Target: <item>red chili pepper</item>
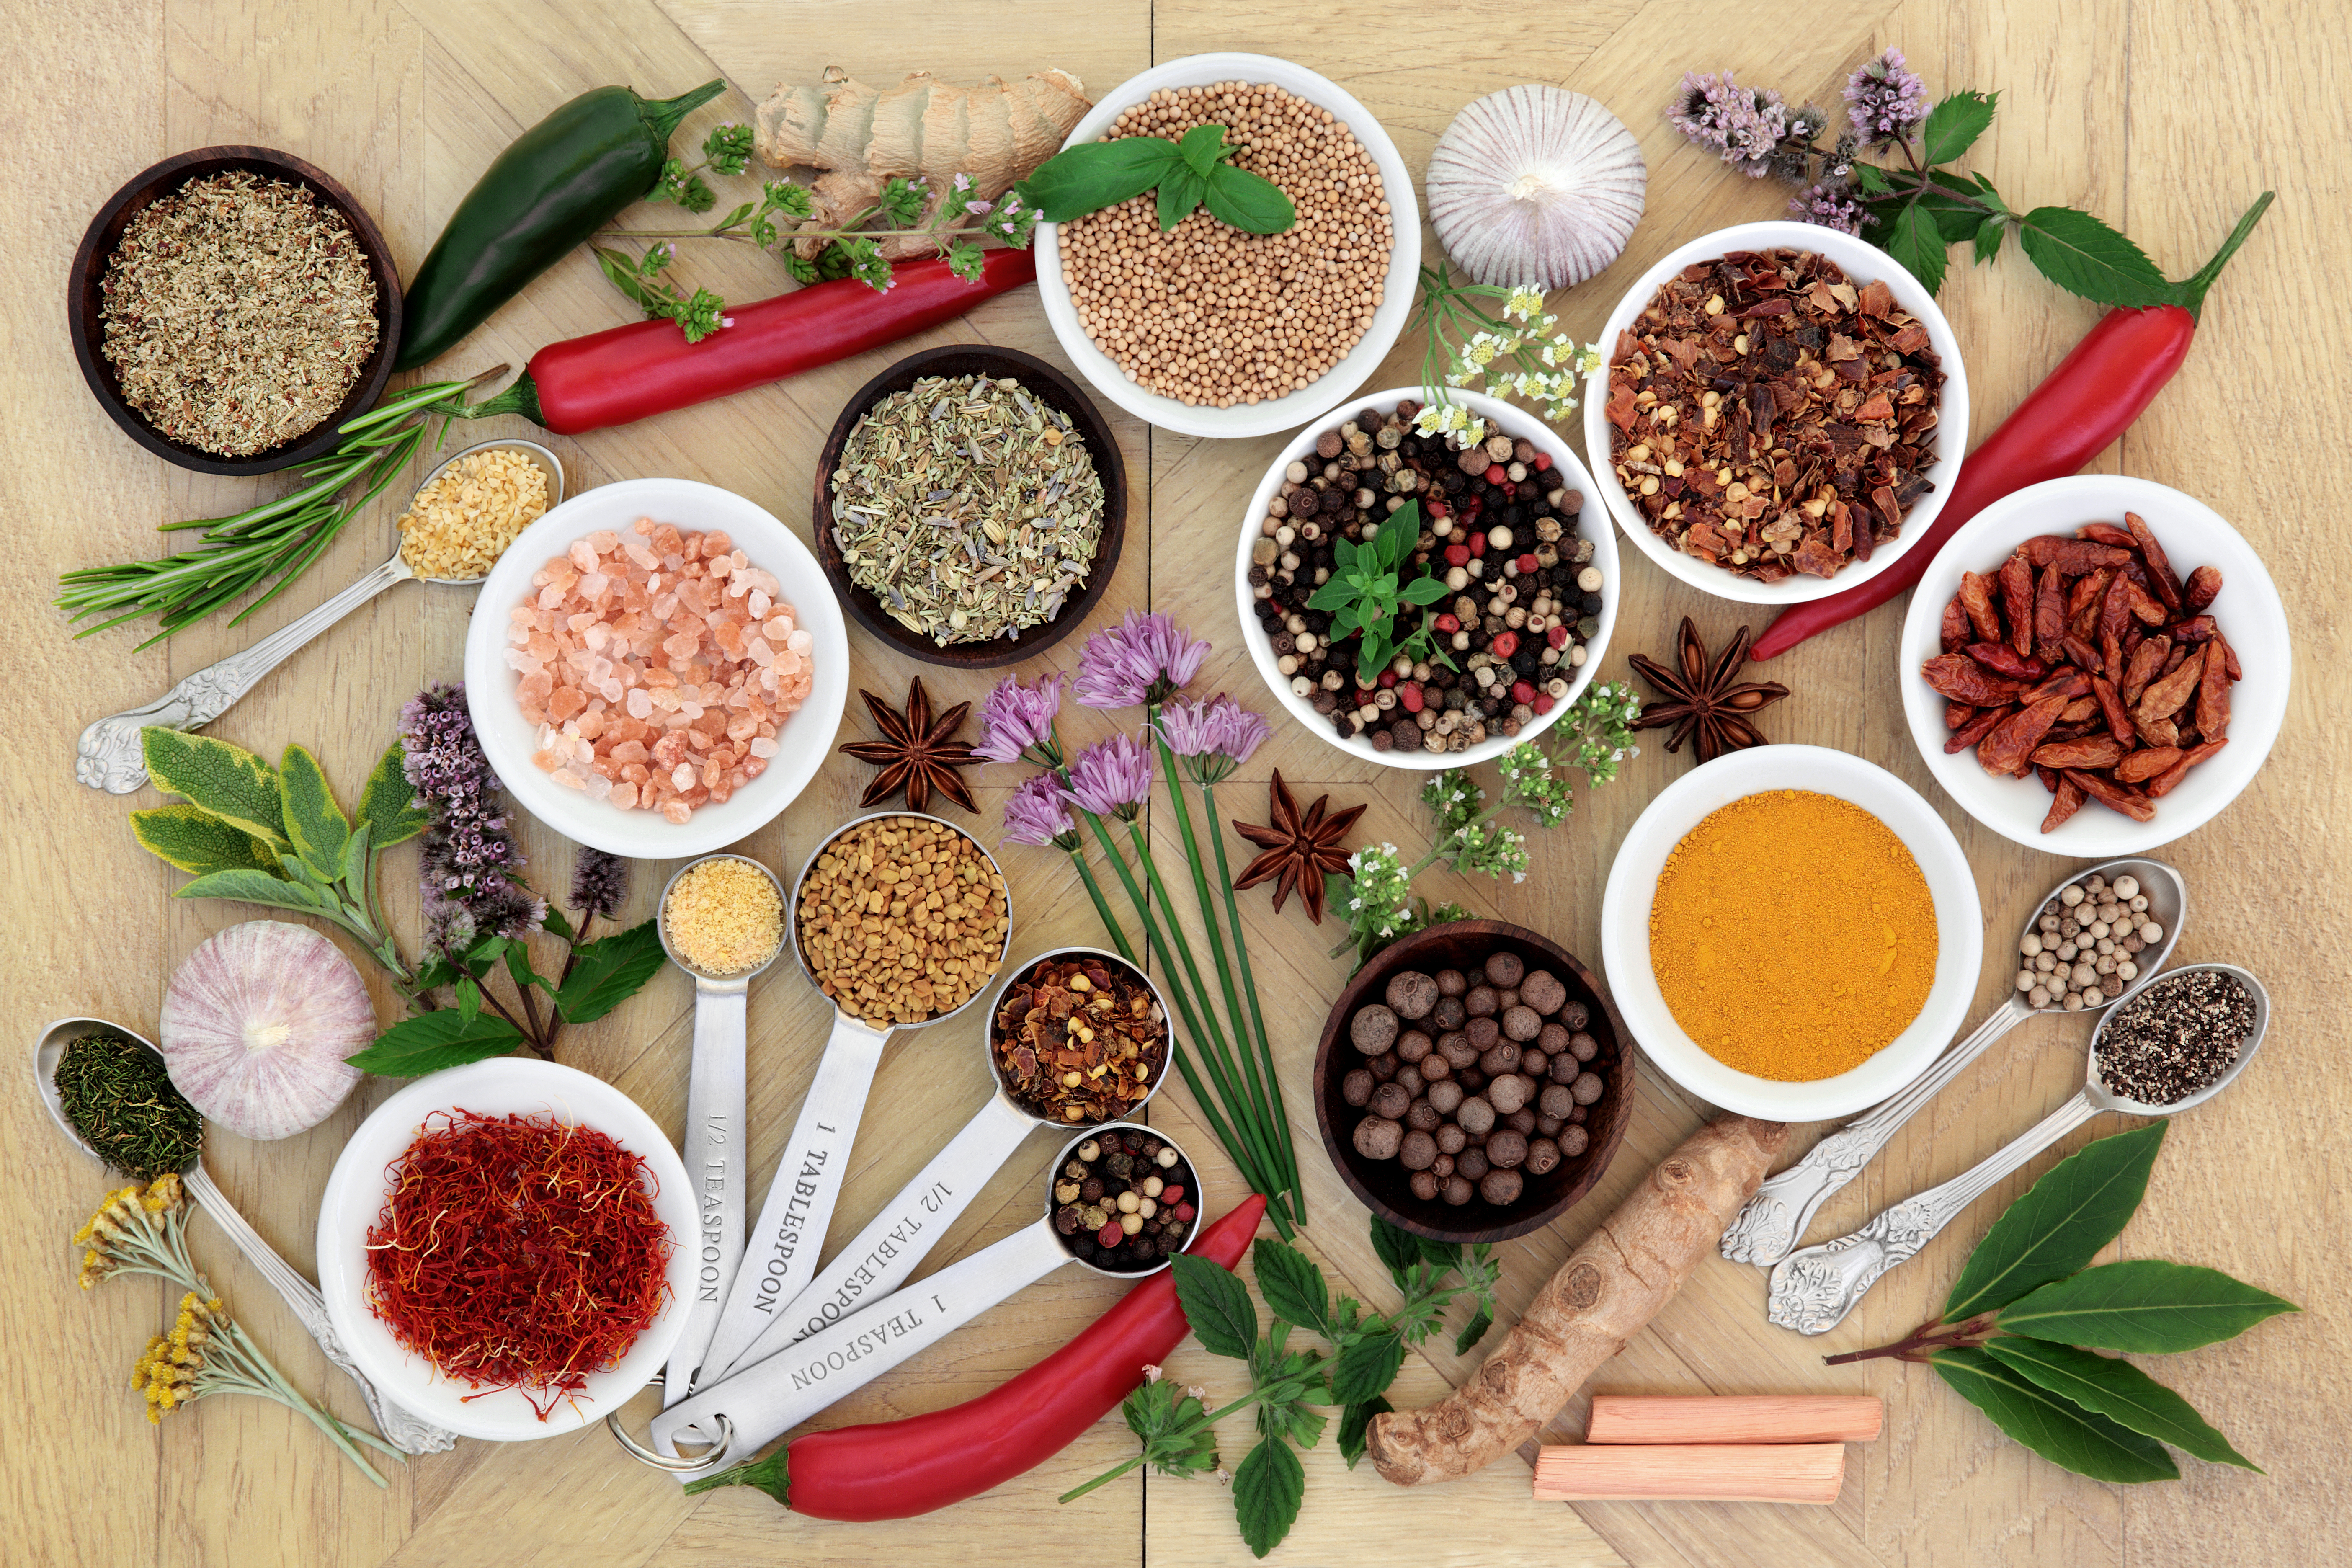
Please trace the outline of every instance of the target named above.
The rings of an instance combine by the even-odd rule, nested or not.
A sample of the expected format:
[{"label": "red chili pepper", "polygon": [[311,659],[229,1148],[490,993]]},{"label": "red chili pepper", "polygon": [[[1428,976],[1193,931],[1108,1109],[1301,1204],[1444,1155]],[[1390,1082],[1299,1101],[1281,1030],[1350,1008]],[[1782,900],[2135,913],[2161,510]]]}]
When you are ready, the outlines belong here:
[{"label": "red chili pepper", "polygon": [[[964,1404],[901,1420],[807,1434],[769,1458],[688,1485],[689,1493],[721,1485],[755,1485],[799,1515],[865,1522],[917,1516],[950,1505],[1022,1475],[1068,1446],[1143,1383],[1143,1366],[1163,1362],[1190,1332],[1171,1271],[1163,1271],[1139,1284],[1068,1344],[998,1388]],[[1230,1269],[1239,1263],[1264,1214],[1265,1198],[1254,1194],[1229,1214],[1202,1229],[1188,1250]]]},{"label": "red chili pepper", "polygon": [[2205,292],[2274,198],[2265,192],[2207,266],[2179,287],[2181,303],[2111,310],[2003,423],[1972,451],[1932,525],[1893,566],[1852,589],[1790,607],[1777,617],[1750,650],[1748,658],[1761,662],[1898,596],[1917,584],[1940,549],[1963,524],[1990,503],[2030,485],[2074,473],[2122,435],[2179,369],[2189,353]]}]

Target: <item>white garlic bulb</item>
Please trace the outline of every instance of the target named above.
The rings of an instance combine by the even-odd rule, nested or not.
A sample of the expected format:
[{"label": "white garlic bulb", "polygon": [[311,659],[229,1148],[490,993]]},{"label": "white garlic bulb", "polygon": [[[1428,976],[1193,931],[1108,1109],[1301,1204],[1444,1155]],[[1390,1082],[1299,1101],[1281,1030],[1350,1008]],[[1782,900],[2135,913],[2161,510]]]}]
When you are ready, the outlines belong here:
[{"label": "white garlic bulb", "polygon": [[1559,88],[1528,84],[1490,94],[1465,106],[1441,137],[1427,169],[1426,195],[1430,219],[1447,255],[1476,283],[1505,286],[1532,285],[1547,292],[1580,283],[1620,256],[1643,210],[1647,170],[1637,142],[1621,121],[1592,98]]},{"label": "white garlic bulb", "polygon": [[285,922],[257,920],[231,927],[201,944],[181,965],[169,983],[161,1015],[160,1044],[173,1084],[210,1121],[254,1141],[278,1139],[306,1130],[335,1111],[362,1075],[343,1059],[365,1047],[376,1035],[374,1014],[360,975],[331,941],[312,930]]}]

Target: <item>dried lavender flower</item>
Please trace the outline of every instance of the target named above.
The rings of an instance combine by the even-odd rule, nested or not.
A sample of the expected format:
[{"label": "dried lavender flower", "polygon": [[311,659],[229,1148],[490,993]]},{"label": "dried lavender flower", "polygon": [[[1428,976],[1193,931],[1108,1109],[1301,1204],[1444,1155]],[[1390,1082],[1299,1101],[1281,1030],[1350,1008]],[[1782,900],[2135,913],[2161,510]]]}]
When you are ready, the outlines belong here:
[{"label": "dried lavender flower", "polygon": [[570,904],[583,917],[615,918],[627,895],[628,864],[618,857],[594,847],[582,847],[575,860]]},{"label": "dried lavender flower", "polygon": [[1771,160],[1788,131],[1788,110],[1775,89],[1739,88],[1728,70],[1718,74],[1685,72],[1678,101],[1669,110],[1669,119],[1690,141],[1712,150],[1722,159],[1754,178],[1770,173]]},{"label": "dried lavender flower", "polygon": [[423,837],[420,877],[429,942],[436,949],[462,948],[487,934],[518,939],[543,921],[546,906],[516,876],[526,862],[509,831],[500,786],[483,752],[465,702],[463,684],[430,686],[404,705],[401,715],[404,775],[416,795],[415,805],[436,818]]},{"label": "dried lavender flower", "polygon": [[1887,146],[1906,140],[1922,124],[1930,107],[1923,80],[1908,70],[1902,52],[1891,47],[1853,72],[1843,90],[1850,121],[1857,133],[1874,146]]}]

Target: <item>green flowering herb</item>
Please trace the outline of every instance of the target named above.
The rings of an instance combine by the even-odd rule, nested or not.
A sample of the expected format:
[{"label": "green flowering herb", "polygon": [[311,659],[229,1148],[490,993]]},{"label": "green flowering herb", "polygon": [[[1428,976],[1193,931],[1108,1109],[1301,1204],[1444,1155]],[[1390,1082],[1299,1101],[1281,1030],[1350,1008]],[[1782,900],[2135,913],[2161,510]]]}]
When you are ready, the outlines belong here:
[{"label": "green flowering herb", "polygon": [[[1443,263],[1420,268],[1421,295],[1412,328],[1427,335],[1422,380],[1429,400],[1415,417],[1414,427],[1423,434],[1463,434],[1473,443],[1485,439],[1486,424],[1450,400],[1451,389],[1466,389],[1528,399],[1547,421],[1559,424],[1578,405],[1573,392],[1579,377],[1599,368],[1602,356],[1595,344],[1580,349],[1567,333],[1550,333],[1558,317],[1542,312],[1544,295],[1535,289],[1455,283]],[[1485,300],[1501,300],[1499,318],[1479,303]]]},{"label": "green flowering herb", "polygon": [[[1336,563],[1330,576],[1310,597],[1308,605],[1333,616],[1327,637],[1335,644],[1357,635],[1359,679],[1369,686],[1400,652],[1418,661],[1436,661],[1455,668],[1433,636],[1433,606],[1448,594],[1443,578],[1425,566],[1422,575],[1406,580],[1402,574],[1422,531],[1419,502],[1409,501],[1381,523],[1364,525],[1375,537],[1360,544],[1339,536],[1333,540]],[[1395,619],[1414,610],[1422,611],[1420,628],[1399,640],[1395,636]]]}]

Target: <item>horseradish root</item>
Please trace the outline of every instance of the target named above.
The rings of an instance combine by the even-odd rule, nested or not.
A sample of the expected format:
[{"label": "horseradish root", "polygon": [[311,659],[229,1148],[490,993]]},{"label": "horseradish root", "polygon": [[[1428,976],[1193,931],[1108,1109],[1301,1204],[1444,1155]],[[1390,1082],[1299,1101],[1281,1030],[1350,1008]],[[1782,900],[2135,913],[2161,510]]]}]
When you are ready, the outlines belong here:
[{"label": "horseradish root", "polygon": [[1711,1249],[1778,1157],[1788,1134],[1784,1124],[1729,1116],[1704,1128],[1670,1154],[1564,1264],[1477,1372],[1444,1401],[1423,1410],[1381,1414],[1371,1423],[1368,1448],[1381,1474],[1392,1483],[1408,1486],[1465,1478],[1526,1440],[1671,1299],[1696,1263]]}]

